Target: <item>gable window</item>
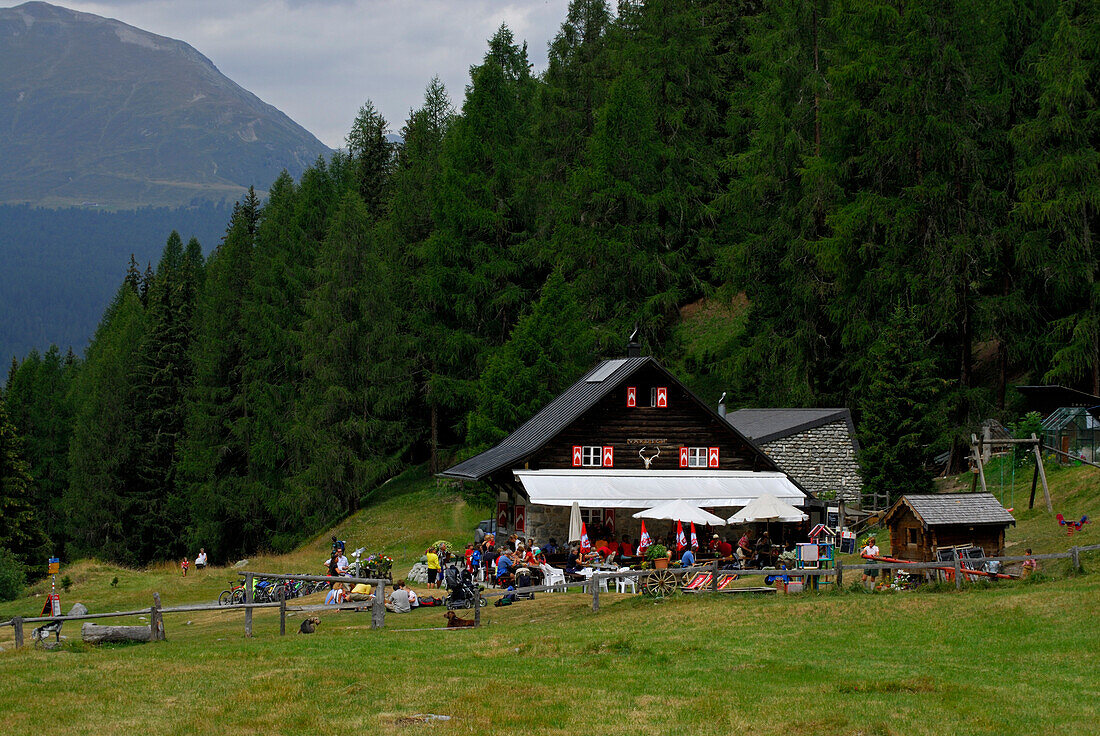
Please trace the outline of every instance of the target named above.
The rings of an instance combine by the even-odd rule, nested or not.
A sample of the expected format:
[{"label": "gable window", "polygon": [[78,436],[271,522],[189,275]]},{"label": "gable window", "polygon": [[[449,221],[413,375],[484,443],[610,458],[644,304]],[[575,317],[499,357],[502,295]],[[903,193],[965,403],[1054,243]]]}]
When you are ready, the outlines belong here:
[{"label": "gable window", "polygon": [[908,545],[914,546],[918,546],[918,537],[917,530],[914,526],[907,529],[908,539]]},{"label": "gable window", "polygon": [[602,446],[584,446],[582,452],[582,467],[601,467],[603,464],[603,450]]},{"label": "gable window", "polygon": [[704,468],[708,466],[708,447],[688,447],[687,467],[692,468]]}]

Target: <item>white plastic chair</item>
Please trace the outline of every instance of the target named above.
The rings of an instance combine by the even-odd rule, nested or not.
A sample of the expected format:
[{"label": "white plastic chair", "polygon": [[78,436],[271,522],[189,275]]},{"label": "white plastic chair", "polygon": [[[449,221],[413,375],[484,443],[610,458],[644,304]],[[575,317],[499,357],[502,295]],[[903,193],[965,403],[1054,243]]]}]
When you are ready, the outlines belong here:
[{"label": "white plastic chair", "polygon": [[550,592],[566,592],[565,584],[566,580],[565,575],[563,570],[544,564],[541,568],[544,574],[544,585],[549,586],[554,586]]},{"label": "white plastic chair", "polygon": [[[595,571],[591,568],[584,568],[579,571],[582,576],[587,580],[591,579]],[[607,578],[601,578],[599,581],[599,587],[601,592],[608,592]]]},{"label": "white plastic chair", "polygon": [[[636,594],[636,577],[621,577],[616,579],[616,588],[618,593],[626,593],[628,586],[632,593]],[[629,572],[631,568],[627,567],[621,567],[617,572]]]}]

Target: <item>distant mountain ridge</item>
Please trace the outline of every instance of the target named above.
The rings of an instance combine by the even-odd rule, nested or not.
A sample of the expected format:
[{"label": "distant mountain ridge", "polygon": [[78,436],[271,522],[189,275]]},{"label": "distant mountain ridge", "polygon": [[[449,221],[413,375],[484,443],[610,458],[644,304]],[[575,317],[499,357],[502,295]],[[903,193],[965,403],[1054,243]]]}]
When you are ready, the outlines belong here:
[{"label": "distant mountain ridge", "polygon": [[155,205],[175,206],[200,200],[233,201],[251,184],[264,191],[284,168],[295,177],[330,149],[287,116],[224,76],[206,57],[184,42],[153,34],[117,21],[36,1],[0,10],[0,169],[0,203],[27,203],[45,206],[93,204],[115,208]]}]

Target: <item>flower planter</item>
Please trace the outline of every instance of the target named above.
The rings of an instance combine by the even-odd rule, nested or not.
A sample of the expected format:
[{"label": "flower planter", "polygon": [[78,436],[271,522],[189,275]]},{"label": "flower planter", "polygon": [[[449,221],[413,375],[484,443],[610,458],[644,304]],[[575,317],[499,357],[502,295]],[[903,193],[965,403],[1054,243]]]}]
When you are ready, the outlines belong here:
[{"label": "flower planter", "polygon": [[667,558],[661,557],[654,560],[654,565],[655,569],[667,569],[669,562]]}]

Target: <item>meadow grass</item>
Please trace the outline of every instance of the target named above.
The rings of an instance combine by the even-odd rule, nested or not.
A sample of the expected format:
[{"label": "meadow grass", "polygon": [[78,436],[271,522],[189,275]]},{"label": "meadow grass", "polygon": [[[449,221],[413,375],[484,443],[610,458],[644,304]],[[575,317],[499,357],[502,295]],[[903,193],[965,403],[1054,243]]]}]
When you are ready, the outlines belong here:
[{"label": "meadow grass", "polygon": [[[243,637],[243,611],[166,615],[167,642],[94,647],[79,643],[79,626],[66,624],[67,643],[60,651],[12,650],[12,629],[0,627],[0,733],[18,735],[50,730],[59,734],[308,734],[343,731],[523,734],[960,734],[1095,733],[1100,717],[1100,626],[1100,553],[1083,556],[1086,574],[1068,575],[1068,562],[1046,563],[1034,580],[974,585],[959,593],[947,585],[909,593],[868,593],[857,588],[796,596],[677,596],[663,601],[605,593],[599,614],[592,613],[590,595],[542,594],[509,607],[484,609],[483,629],[442,631],[442,609],[421,609],[403,616],[388,615],[384,631],[370,630],[368,613],[325,612],[317,635],[296,635],[299,616],[288,618],[288,637],[279,637],[276,613],[256,611],[253,639]],[[468,506],[451,488],[438,484],[420,470],[384,486],[373,504],[330,532],[356,546],[393,555],[398,578],[436,538],[462,542],[488,509]],[[74,582],[63,607],[80,599],[96,612],[147,607],[156,589],[166,605],[213,600],[235,572],[224,567],[192,572],[185,580],[171,564],[133,571],[93,560],[63,566]],[[1039,553],[1095,541],[1094,528],[1070,538],[1044,510],[1022,511],[1017,503],[1018,526],[1009,530],[1010,554],[1030,545]],[[1069,516],[1096,510],[1096,476],[1071,467],[1051,474],[1057,509]],[[266,571],[317,571],[329,551],[329,532],[288,555],[258,555],[248,568]],[[40,597],[0,604],[0,618],[38,613]],[[450,715],[448,722],[422,724],[407,720],[420,712]]]}]

